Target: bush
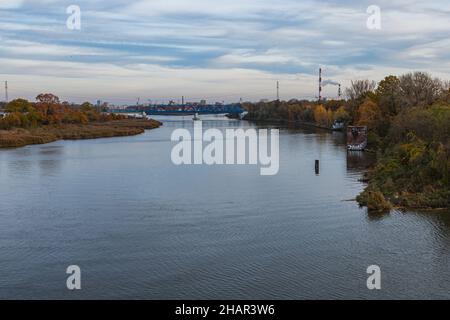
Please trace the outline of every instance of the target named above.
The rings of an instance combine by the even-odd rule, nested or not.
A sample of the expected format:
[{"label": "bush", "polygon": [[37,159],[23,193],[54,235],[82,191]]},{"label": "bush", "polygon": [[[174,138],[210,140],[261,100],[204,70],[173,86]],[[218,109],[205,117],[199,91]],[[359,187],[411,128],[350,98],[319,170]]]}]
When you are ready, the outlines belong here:
[{"label": "bush", "polygon": [[87,124],[88,122],[88,118],[85,113],[78,111],[73,111],[71,112],[66,114],[63,119],[63,123],[80,124]]},{"label": "bush", "polygon": [[6,106],[5,110],[12,113],[14,112],[25,113],[29,112],[34,111],[32,104],[28,101],[24,99],[17,99],[10,101]]},{"label": "bush", "polygon": [[366,190],[357,197],[357,201],[358,201],[360,205],[365,206],[371,211],[386,211],[392,209],[392,204],[388,201],[386,199],[382,192],[378,191],[372,191]]},{"label": "bush", "polygon": [[[380,192],[384,197],[388,197],[391,203],[400,206],[422,208],[449,207],[450,185],[450,147],[449,136],[446,132],[450,124],[447,120],[442,123],[442,119],[448,119],[449,107],[444,112],[441,107],[438,111],[434,108],[420,110],[420,109],[410,110],[411,114],[399,114],[391,133],[392,139],[384,151],[379,153],[376,168],[371,172],[369,185],[358,199],[361,204],[376,207],[374,201],[381,198],[377,195],[370,194],[370,192]],[[412,121],[409,122],[398,121],[406,117]],[[420,126],[426,123],[430,127],[424,128]]]},{"label": "bush", "polygon": [[12,112],[14,113],[10,113],[5,117],[1,119],[0,120],[0,127],[1,129],[5,129],[7,130],[16,127],[21,127],[22,123],[22,118],[20,113],[18,112]]}]

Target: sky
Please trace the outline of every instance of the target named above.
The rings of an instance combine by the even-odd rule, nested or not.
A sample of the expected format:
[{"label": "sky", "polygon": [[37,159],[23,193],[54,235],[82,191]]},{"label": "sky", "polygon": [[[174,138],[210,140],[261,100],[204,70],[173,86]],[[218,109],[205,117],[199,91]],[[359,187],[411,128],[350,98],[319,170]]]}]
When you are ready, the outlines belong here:
[{"label": "sky", "polygon": [[[32,100],[40,92],[50,92],[59,96],[62,101],[78,102],[103,100],[115,104],[134,104],[139,97],[141,103],[164,103],[185,96],[187,101],[200,100],[234,102],[276,98],[276,82],[280,81],[280,99],[315,99],[318,94],[318,69],[323,68],[323,77],[329,84],[324,87],[323,95],[328,98],[337,98],[337,87],[331,83],[341,83],[344,89],[352,80],[363,79],[380,80],[387,75],[398,75],[413,71],[425,71],[445,80],[450,79],[450,1],[378,0],[367,1],[333,0],[318,1],[306,0],[112,0],[105,1],[81,0],[60,1],[51,0],[0,0],[0,82],[8,81],[9,99],[21,97]],[[79,6],[81,12],[79,29],[68,28],[66,23],[74,21],[66,9],[71,5]],[[367,27],[367,21],[373,18],[373,12],[367,9],[373,4],[380,9],[380,28]],[[0,100],[4,100],[3,89]]]}]

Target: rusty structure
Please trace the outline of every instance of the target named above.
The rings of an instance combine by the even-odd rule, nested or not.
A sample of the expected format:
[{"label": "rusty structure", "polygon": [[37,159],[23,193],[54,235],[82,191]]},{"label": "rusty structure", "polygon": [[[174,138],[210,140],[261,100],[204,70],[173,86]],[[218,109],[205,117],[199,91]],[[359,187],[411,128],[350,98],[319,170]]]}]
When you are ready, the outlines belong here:
[{"label": "rusty structure", "polygon": [[365,126],[348,126],[347,129],[347,149],[350,151],[363,151],[367,146],[367,127]]}]

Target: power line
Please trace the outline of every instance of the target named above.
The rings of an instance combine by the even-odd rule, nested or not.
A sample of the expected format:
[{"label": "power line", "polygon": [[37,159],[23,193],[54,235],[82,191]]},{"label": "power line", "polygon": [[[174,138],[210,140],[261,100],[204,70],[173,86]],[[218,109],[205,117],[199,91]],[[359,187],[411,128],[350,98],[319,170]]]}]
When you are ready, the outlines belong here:
[{"label": "power line", "polygon": [[279,81],[277,81],[277,101],[281,100],[280,99],[279,92]]}]

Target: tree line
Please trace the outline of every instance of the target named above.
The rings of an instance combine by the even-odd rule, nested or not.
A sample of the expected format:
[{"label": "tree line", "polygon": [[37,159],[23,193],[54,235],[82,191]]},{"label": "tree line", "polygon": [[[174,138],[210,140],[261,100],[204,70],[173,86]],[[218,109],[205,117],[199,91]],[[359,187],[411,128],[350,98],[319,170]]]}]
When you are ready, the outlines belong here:
[{"label": "tree line", "polygon": [[59,99],[56,95],[49,93],[42,93],[37,96],[34,103],[22,98],[13,100],[6,104],[5,109],[7,115],[0,119],[0,129],[8,130],[14,128],[29,128],[47,125],[74,124],[86,124],[90,122],[101,121],[108,121],[124,118],[122,116],[111,114],[104,114],[90,103],[86,102],[80,105],[71,105],[66,102],[61,103]]},{"label": "tree line", "polygon": [[414,72],[399,76],[389,75],[378,83],[368,80],[354,80],[345,91],[347,99],[323,101],[322,103],[297,100],[247,103],[243,106],[249,111],[248,118],[254,120],[273,120],[309,122],[328,127],[335,121],[341,121],[348,125],[362,125],[368,127],[368,147],[377,152],[377,164],[369,173],[369,185],[358,198],[359,203],[375,210],[387,209],[393,206],[422,208],[450,207],[450,83],[431,76],[423,72]]}]

